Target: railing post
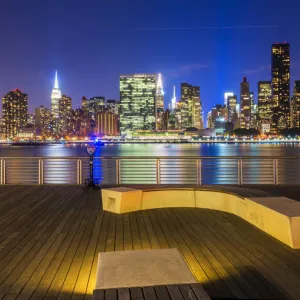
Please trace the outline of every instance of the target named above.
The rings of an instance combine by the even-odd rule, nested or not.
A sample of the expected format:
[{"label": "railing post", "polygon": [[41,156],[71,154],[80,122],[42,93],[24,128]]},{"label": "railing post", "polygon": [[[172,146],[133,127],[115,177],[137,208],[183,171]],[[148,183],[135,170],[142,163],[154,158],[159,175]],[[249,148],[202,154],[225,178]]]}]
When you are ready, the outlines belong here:
[{"label": "railing post", "polygon": [[77,184],[80,185],[82,184],[82,161],[83,160],[79,159],[77,161]]},{"label": "railing post", "polygon": [[160,160],[158,159],[156,159],[156,184],[160,184],[160,180],[161,182],[160,177]]},{"label": "railing post", "polygon": [[119,185],[121,184],[120,169],[120,160],[118,159],[116,159],[116,184]]},{"label": "railing post", "polygon": [[277,159],[273,159],[273,181],[274,185],[278,185],[278,161]]},{"label": "railing post", "polygon": [[243,168],[242,159],[239,159],[238,162],[238,185],[243,185]]},{"label": "railing post", "polygon": [[202,185],[202,161],[201,159],[197,159],[196,163],[197,171],[197,185]]},{"label": "railing post", "polygon": [[45,184],[44,183],[44,163],[43,159],[39,159],[39,185]]},{"label": "railing post", "polygon": [[0,176],[1,174],[0,179],[0,183],[1,185],[4,184],[3,181],[3,165],[4,161],[2,158],[0,161]]}]

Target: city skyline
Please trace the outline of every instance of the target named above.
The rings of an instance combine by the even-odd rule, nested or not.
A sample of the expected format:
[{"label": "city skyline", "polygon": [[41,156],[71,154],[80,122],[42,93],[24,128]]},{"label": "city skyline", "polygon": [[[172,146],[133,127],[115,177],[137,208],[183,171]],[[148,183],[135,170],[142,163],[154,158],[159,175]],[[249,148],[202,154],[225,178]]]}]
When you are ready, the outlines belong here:
[{"label": "city skyline", "polygon": [[[2,67],[0,74],[0,96],[17,87],[29,94],[29,112],[40,104],[49,107],[53,73],[57,69],[60,75],[61,89],[74,100],[74,107],[78,107],[82,96],[103,95],[110,99],[118,99],[118,78],[120,74],[133,73],[162,73],[165,78],[164,86],[166,99],[171,99],[174,83],[178,92],[181,81],[200,86],[204,112],[208,111],[213,104],[220,103],[224,93],[228,90],[238,94],[240,80],[246,75],[251,86],[256,86],[259,80],[269,80],[270,74],[270,45],[276,42],[288,41],[291,45],[291,82],[300,78],[299,64],[300,60],[300,41],[298,37],[299,20],[296,12],[299,4],[295,3],[292,10],[290,5],[278,5],[281,1],[272,1],[272,7],[267,3],[255,0],[250,3],[235,3],[231,5],[223,1],[212,0],[205,4],[194,1],[187,4],[167,1],[153,1],[142,5],[133,1],[113,1],[101,4],[97,0],[86,3],[65,0],[63,5],[56,0],[33,4],[20,2],[17,6],[7,2],[3,4],[0,33],[5,45],[0,50],[0,62]],[[137,29],[157,28],[162,30],[137,30]],[[15,48],[18,38],[22,46]],[[99,19],[99,11],[101,11],[101,23]],[[230,14],[235,18],[227,18]]]}]

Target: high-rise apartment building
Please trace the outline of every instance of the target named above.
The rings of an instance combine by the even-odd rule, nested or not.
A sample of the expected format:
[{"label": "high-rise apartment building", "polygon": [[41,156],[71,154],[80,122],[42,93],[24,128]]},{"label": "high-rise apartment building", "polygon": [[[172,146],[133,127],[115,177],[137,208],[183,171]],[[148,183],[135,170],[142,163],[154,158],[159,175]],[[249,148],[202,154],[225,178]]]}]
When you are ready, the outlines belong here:
[{"label": "high-rise apartment building", "polygon": [[246,76],[245,78],[244,76],[243,81],[240,85],[240,94],[241,100],[240,102],[241,106],[240,123],[240,127],[242,128],[249,129],[251,124],[250,125],[251,119],[251,101],[250,97],[249,84],[247,81]]},{"label": "high-rise apartment building", "polygon": [[119,113],[119,102],[116,100],[107,100],[106,105],[106,110],[109,112],[111,112],[117,115],[118,117]]},{"label": "high-rise apartment building", "polygon": [[62,95],[62,96],[59,102],[59,111],[58,130],[61,136],[62,135],[66,135],[73,134],[75,131],[75,125],[74,112],[72,108],[72,98],[65,95]]},{"label": "high-rise apartment building", "polygon": [[291,100],[291,127],[294,128],[300,128],[300,81],[295,81],[294,85],[293,96]]},{"label": "high-rise apartment building", "polygon": [[43,107],[45,106],[41,106],[35,109],[35,126],[37,130],[38,134],[46,138],[50,137],[55,131],[53,128],[53,120],[52,116],[51,111],[50,109]]},{"label": "high-rise apartment building", "polygon": [[51,112],[53,116],[54,119],[58,119],[59,117],[59,102],[61,98],[62,95],[60,90],[59,88],[57,72],[56,70],[55,76],[55,80],[54,87],[52,91],[51,98]]},{"label": "high-rise apartment building", "polygon": [[228,102],[227,106],[228,114],[228,122],[232,123],[234,126],[236,123],[238,118],[236,109],[237,103],[237,97],[236,95],[232,95],[227,98]]},{"label": "high-rise apartment building", "polygon": [[94,96],[88,100],[87,108],[90,120],[91,120],[91,125],[92,127],[96,127],[96,121],[97,123],[96,117],[98,113],[106,111],[105,110],[105,97],[101,96]]},{"label": "high-rise apartment building", "polygon": [[276,133],[281,130],[288,128],[290,124],[290,45],[286,43],[282,44],[272,44],[272,63],[271,67],[272,83],[273,105],[272,128],[272,133]]},{"label": "high-rise apartment building", "polygon": [[224,104],[227,108],[228,106],[228,101],[229,97],[233,97],[234,95],[234,93],[230,92],[225,92],[224,95]]},{"label": "high-rise apartment building", "polygon": [[121,133],[132,132],[139,130],[156,130],[156,104],[157,78],[157,74],[135,74],[131,75],[120,75],[120,129]]},{"label": "high-rise apartment building", "polygon": [[157,82],[156,99],[156,130],[163,130],[163,123],[164,105],[164,94],[162,78],[161,74],[158,74]]},{"label": "high-rise apartment building", "polygon": [[11,91],[3,97],[2,102],[2,106],[3,128],[3,133],[5,138],[14,138],[17,134],[18,130],[23,129],[27,125],[28,107],[28,96],[20,90],[16,88],[16,90]]},{"label": "high-rise apartment building", "polygon": [[258,84],[258,114],[257,112],[258,118],[258,126],[260,130],[264,133],[269,133],[271,129],[272,120],[273,114],[273,107],[272,90],[272,86],[271,81],[259,81]]},{"label": "high-rise apartment building", "polygon": [[201,122],[199,119],[198,115],[193,116],[193,112],[198,113],[200,114],[200,118],[202,118],[201,106],[200,99],[200,87],[198,86],[194,86],[187,83],[182,83],[181,86],[181,127],[184,128],[195,127],[193,123],[193,119],[198,121],[196,121],[197,124]]}]

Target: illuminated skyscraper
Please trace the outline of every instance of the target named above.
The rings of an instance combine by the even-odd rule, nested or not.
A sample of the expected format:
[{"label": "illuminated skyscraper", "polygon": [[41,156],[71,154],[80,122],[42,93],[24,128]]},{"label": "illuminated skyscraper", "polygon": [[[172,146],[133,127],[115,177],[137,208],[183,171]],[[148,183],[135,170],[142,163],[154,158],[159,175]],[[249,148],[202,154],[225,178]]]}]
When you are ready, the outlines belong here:
[{"label": "illuminated skyscraper", "polygon": [[224,104],[227,108],[228,106],[228,99],[229,97],[233,97],[234,95],[234,93],[230,92],[225,92],[224,95]]},{"label": "illuminated skyscraper", "polygon": [[280,130],[288,128],[290,124],[290,45],[285,43],[283,44],[272,44],[272,64],[271,68],[272,76],[273,107],[273,111],[272,128],[271,127],[272,133],[276,133]]},{"label": "illuminated skyscraper", "polygon": [[[202,118],[202,111],[200,101],[200,87],[198,86],[193,86],[187,83],[182,83],[181,86],[181,127],[184,128],[194,127],[193,120],[199,119],[198,115],[193,116],[193,112],[195,112],[199,113]],[[196,123],[200,123],[197,120]],[[195,107],[199,107],[198,109]]]},{"label": "illuminated skyscraper", "polygon": [[103,135],[111,136],[116,135],[118,134],[117,121],[117,115],[111,112],[107,111],[103,112],[101,112],[97,114],[97,134],[102,136]]},{"label": "illuminated skyscraper", "polygon": [[157,78],[157,74],[135,74],[131,75],[120,75],[120,127],[121,133],[132,132],[139,130],[156,130],[156,104]]},{"label": "illuminated skyscraper", "polygon": [[162,78],[161,74],[158,74],[157,82],[156,101],[156,129],[158,130],[162,130],[164,126],[163,125],[164,104],[164,92],[163,87]]},{"label": "illuminated skyscraper", "polygon": [[24,128],[27,124],[28,108],[28,95],[17,89],[10,92],[3,97],[2,101],[3,133],[6,138],[14,138],[17,134],[19,130]]},{"label": "illuminated skyscraper", "polygon": [[295,81],[293,95],[291,102],[291,127],[294,128],[300,128],[300,81]]},{"label": "illuminated skyscraper", "polygon": [[59,117],[59,102],[62,96],[61,92],[59,88],[57,72],[56,70],[55,76],[55,80],[54,87],[52,91],[51,98],[51,112],[53,116],[54,119],[58,119]]},{"label": "illuminated skyscraper", "polygon": [[260,130],[264,133],[269,133],[271,129],[272,118],[273,114],[273,107],[272,90],[272,86],[271,81],[259,81],[258,84],[258,126]]},{"label": "illuminated skyscraper", "polygon": [[232,95],[227,98],[228,102],[227,108],[228,112],[228,122],[229,122],[235,125],[237,121],[238,117],[236,109],[237,103],[237,97],[236,95]]},{"label": "illuminated skyscraper", "polygon": [[46,138],[50,137],[53,133],[52,123],[53,123],[52,119],[51,110],[42,106],[41,106],[35,109],[35,125],[37,130],[39,134],[40,135]]},{"label": "illuminated skyscraper", "polygon": [[75,123],[74,112],[72,108],[72,98],[65,95],[62,95],[62,96],[59,102],[59,118],[58,123],[59,133],[62,135],[66,135],[73,134],[75,131]]},{"label": "illuminated skyscraper", "polygon": [[171,102],[171,107],[172,111],[177,108],[177,104],[176,93],[176,89],[174,84],[173,89],[173,96]]},{"label": "illuminated skyscraper", "polygon": [[106,105],[106,110],[109,112],[111,112],[117,115],[118,117],[119,113],[119,102],[116,100],[107,100]]},{"label": "illuminated skyscraper", "polygon": [[240,85],[241,106],[240,125],[241,128],[249,129],[250,128],[251,116],[251,102],[249,88],[249,84],[247,81],[246,76],[245,78],[244,76],[243,81]]}]

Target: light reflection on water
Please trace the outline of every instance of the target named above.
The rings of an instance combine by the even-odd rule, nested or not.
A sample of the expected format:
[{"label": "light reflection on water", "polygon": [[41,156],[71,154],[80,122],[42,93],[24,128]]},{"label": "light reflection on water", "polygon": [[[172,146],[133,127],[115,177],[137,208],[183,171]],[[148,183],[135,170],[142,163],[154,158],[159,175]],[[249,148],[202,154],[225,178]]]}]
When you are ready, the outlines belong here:
[{"label": "light reflection on water", "polygon": [[[300,157],[300,145],[295,143],[257,144],[221,144],[136,144],[106,145],[97,149],[96,157],[127,156],[161,156],[165,157],[208,156],[266,156],[271,158],[275,156],[295,156]],[[87,157],[85,145],[66,145],[31,146],[12,146],[0,145],[0,157]],[[237,184],[237,160],[213,160],[205,159],[202,165],[203,184]],[[194,161],[188,161],[184,163],[179,160],[172,161],[165,159],[161,161],[161,183],[196,183],[197,171]],[[45,183],[77,183],[76,170],[76,160],[68,161],[54,160],[45,160],[44,166],[45,174]],[[147,162],[140,160],[133,170],[133,163],[130,159],[122,163],[123,172],[122,179],[123,183],[156,183],[156,166],[155,159]],[[7,159],[7,183],[21,183],[26,172],[26,183],[37,183],[38,179],[37,175],[38,165],[36,161],[32,160],[29,167],[29,162],[25,160],[16,161]],[[273,183],[273,163],[272,159],[262,162],[254,159],[244,163],[244,175],[249,183]],[[104,183],[114,183],[116,179],[116,162],[109,160],[95,160],[95,177]],[[280,162],[279,167],[282,182],[290,183],[290,177],[300,178],[300,160],[287,162]],[[88,177],[88,159],[84,159],[83,164],[83,179]]]}]

